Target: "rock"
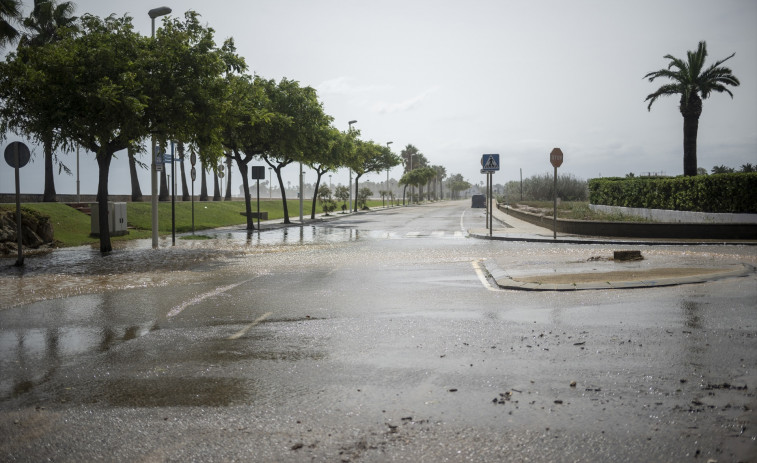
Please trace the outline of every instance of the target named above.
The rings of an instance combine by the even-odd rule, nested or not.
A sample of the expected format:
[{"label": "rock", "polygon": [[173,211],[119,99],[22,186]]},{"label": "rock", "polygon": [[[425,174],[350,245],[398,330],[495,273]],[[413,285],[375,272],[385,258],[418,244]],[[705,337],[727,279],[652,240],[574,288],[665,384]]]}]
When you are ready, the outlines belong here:
[{"label": "rock", "polygon": [[[54,244],[54,231],[49,218],[29,209],[22,209],[22,245],[26,248],[36,249],[42,246]],[[17,252],[17,227],[15,210],[0,210],[0,254],[7,255],[13,252]]]}]

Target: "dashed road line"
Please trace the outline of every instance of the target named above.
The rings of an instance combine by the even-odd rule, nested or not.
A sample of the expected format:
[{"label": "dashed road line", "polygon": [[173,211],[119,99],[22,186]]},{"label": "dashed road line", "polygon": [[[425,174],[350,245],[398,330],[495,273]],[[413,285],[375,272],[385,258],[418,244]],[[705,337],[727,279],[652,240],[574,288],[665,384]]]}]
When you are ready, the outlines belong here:
[{"label": "dashed road line", "polygon": [[230,340],[234,340],[239,338],[248,332],[250,329],[266,319],[273,313],[271,312],[266,312],[266,313],[257,318],[256,320],[246,326],[238,332],[231,336],[226,339]]},{"label": "dashed road line", "polygon": [[210,297],[226,292],[252,280],[252,278],[244,281],[221,287],[219,287],[188,300],[172,308],[167,314],[167,318],[170,318],[180,314],[185,309],[190,306],[198,303]]}]

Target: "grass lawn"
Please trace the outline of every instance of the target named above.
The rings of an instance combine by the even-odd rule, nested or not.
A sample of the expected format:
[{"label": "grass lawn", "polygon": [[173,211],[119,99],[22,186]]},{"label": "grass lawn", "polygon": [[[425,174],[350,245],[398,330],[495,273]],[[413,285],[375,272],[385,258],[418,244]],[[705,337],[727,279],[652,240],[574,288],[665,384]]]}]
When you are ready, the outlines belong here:
[{"label": "grass lawn", "polygon": [[[49,217],[53,226],[55,239],[61,247],[95,244],[100,240],[89,236],[91,229],[91,217],[62,203],[23,203],[21,208],[28,208]],[[199,230],[246,224],[246,217],[239,214],[246,211],[244,201],[194,202],[195,230]],[[151,202],[132,203],[128,201],[127,206],[128,235],[110,237],[114,241],[151,238]],[[177,233],[190,232],[192,228],[192,202],[177,201],[175,205],[176,227]],[[158,207],[159,225],[159,234],[164,235],[171,234],[171,202],[161,202]],[[269,221],[284,218],[282,200],[260,200],[260,210],[268,212]],[[299,219],[299,200],[287,201],[290,219]],[[310,217],[312,201],[303,201],[303,214],[306,219]],[[15,210],[15,204],[1,204],[0,209]],[[381,201],[368,201],[369,207],[381,206]],[[257,204],[253,199],[252,204],[252,212],[257,211]],[[318,204],[315,210],[317,214],[323,212]]]}]

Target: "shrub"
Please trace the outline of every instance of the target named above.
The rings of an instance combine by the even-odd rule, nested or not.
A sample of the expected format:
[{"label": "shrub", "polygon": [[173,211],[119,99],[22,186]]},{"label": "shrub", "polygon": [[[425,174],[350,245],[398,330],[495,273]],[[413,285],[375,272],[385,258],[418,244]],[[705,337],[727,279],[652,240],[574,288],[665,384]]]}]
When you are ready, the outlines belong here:
[{"label": "shrub", "polygon": [[589,184],[589,199],[592,204],[629,207],[704,212],[727,213],[757,213],[757,173],[724,173],[716,175],[705,176],[630,178],[610,178],[590,179]]}]

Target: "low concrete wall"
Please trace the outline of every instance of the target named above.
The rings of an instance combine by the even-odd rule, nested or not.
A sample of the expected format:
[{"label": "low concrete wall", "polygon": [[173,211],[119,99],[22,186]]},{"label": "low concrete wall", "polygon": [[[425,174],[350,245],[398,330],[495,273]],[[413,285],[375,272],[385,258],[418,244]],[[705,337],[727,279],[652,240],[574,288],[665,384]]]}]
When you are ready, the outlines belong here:
[{"label": "low concrete wall", "polygon": [[740,224],[745,223],[757,223],[757,214],[740,213],[736,214],[728,213],[713,213],[654,209],[621,207],[617,206],[598,205],[590,204],[589,206],[591,210],[609,214],[619,213],[623,215],[641,217],[650,220],[668,223],[736,223]]},{"label": "low concrete wall", "polygon": [[[656,223],[634,222],[605,222],[557,219],[556,227],[558,232],[578,235],[635,238],[699,239],[750,240],[757,240],[757,224],[747,223],[738,224],[728,223]],[[553,231],[553,218],[516,210],[504,205],[497,205],[500,210],[519,219],[548,229]]]}]

